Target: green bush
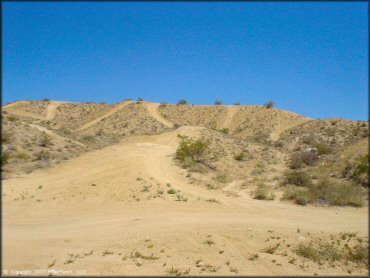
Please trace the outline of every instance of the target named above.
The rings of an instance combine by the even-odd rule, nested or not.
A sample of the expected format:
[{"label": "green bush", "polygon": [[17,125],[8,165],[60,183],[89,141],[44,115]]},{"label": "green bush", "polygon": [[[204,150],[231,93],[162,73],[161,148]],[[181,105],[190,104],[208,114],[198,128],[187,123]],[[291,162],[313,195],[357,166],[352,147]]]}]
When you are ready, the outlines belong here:
[{"label": "green bush", "polygon": [[318,143],[316,144],[315,145],[316,149],[317,147],[318,153],[319,156],[329,154],[332,152],[331,148],[326,145],[327,144]]},{"label": "green bush", "polygon": [[227,183],[228,181],[228,176],[225,174],[221,174],[217,176],[216,179],[218,181],[222,183]]},{"label": "green bush", "polygon": [[227,128],[222,128],[220,131],[225,134],[229,134],[229,129]]},{"label": "green bush", "polygon": [[299,186],[307,187],[308,186],[311,184],[311,180],[308,174],[302,171],[298,171],[290,170],[292,171],[287,171],[285,172],[283,177],[283,181],[282,181],[284,185],[291,184]]},{"label": "green bush", "polygon": [[197,138],[191,138],[187,136],[183,135],[178,135],[180,142],[175,154],[176,159],[179,159],[183,163],[185,167],[189,167],[193,164],[200,163],[211,167],[211,163],[216,159],[215,153],[211,150],[210,145],[210,140],[203,137]]},{"label": "green bush", "polygon": [[168,192],[166,193],[171,194],[175,194],[178,192],[174,189],[172,188],[166,191]]}]

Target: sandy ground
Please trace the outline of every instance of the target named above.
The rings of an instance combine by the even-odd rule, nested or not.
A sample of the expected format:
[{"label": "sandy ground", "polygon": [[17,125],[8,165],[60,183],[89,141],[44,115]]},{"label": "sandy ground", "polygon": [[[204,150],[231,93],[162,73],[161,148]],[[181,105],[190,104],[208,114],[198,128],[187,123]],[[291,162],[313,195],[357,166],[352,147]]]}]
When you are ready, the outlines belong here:
[{"label": "sandy ground", "polygon": [[[177,144],[177,133],[192,135],[198,134],[202,128],[184,127],[161,135],[132,137],[112,146],[85,154],[48,169],[40,169],[22,178],[3,180],[3,270],[14,276],[19,273],[37,275],[59,274],[70,275],[167,275],[172,271],[193,275],[314,275],[348,274],[342,266],[319,266],[310,261],[298,258],[292,250],[295,245],[316,236],[323,237],[342,232],[357,232],[360,237],[368,237],[368,208],[349,208],[309,206],[303,207],[280,201],[261,201],[252,199],[249,194],[241,192],[238,197],[225,195],[221,190],[207,190],[190,183],[184,170],[175,165],[173,157]],[[264,247],[277,243],[281,244],[275,255],[261,252]],[[176,194],[167,194],[171,187],[188,201],[177,201]],[[367,274],[365,269],[353,267],[351,274]],[[249,259],[255,252],[260,256],[255,260]],[[288,263],[293,256],[297,259],[297,264]],[[226,189],[232,190],[236,183],[231,183]]]}]

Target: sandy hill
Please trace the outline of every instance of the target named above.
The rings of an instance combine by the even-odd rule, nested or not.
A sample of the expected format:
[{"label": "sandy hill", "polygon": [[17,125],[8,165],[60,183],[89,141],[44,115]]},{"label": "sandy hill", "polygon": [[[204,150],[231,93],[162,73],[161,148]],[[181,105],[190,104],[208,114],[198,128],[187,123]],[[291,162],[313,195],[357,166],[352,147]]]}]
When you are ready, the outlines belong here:
[{"label": "sandy hill", "polygon": [[[20,101],[3,106],[2,116],[3,230],[3,269],[23,270],[46,269],[41,275],[56,274],[56,270],[66,271],[65,275],[279,275],[367,275],[368,215],[366,174],[351,176],[353,169],[363,169],[364,155],[368,154],[368,123],[336,119],[313,120],[284,110],[254,106],[217,106],[175,105],[126,100],[116,104],[51,101]],[[211,164],[193,163],[187,164],[174,157],[182,139],[178,135],[205,139],[215,157]],[[290,169],[294,154],[303,154],[302,149],[320,146],[320,158],[313,164],[302,165],[300,169]],[[304,184],[285,184],[289,171],[293,171]],[[328,177],[328,187],[320,181],[324,177]]]}]

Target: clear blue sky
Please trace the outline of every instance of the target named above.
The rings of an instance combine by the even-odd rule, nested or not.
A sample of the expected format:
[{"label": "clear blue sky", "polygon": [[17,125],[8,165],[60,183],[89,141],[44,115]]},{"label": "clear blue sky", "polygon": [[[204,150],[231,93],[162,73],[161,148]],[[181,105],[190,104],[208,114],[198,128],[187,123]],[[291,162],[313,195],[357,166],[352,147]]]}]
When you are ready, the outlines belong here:
[{"label": "clear blue sky", "polygon": [[58,100],[107,102],[114,103],[124,99],[141,97],[149,101],[174,103],[183,98],[194,104],[213,104],[216,99],[222,100],[225,105],[239,101],[243,104],[262,104],[270,100],[276,102],[276,107],[296,112],[312,118],[337,117],[358,120],[368,120],[368,2],[301,3],[295,2],[225,3],[195,2],[185,3],[123,2],[39,3],[5,2],[3,8],[3,103],[24,99],[41,99],[48,98]]}]

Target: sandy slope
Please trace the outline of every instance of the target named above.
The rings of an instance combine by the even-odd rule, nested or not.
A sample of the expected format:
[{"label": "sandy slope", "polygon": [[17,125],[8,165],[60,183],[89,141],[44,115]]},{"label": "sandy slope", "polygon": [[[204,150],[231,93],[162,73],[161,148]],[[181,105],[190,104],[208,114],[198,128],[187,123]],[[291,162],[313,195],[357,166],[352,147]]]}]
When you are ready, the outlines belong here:
[{"label": "sandy slope", "polygon": [[173,128],[173,123],[169,121],[162,116],[158,110],[158,108],[160,104],[156,103],[151,103],[145,102],[144,104],[148,111],[152,117],[166,126],[171,128],[172,126]]},{"label": "sandy slope", "polygon": [[58,101],[50,101],[47,106],[45,116],[45,120],[50,120],[54,119],[55,115],[56,115],[56,111],[59,106],[68,102]]},{"label": "sandy slope", "polygon": [[[3,268],[9,270],[53,269],[73,272],[64,274],[116,275],[151,274],[165,275],[172,267],[182,270],[190,269],[189,274],[200,275],[200,268],[196,266],[196,260],[201,259],[203,263],[217,268],[217,272],[201,272],[210,275],[229,275],[242,274],[246,275],[267,274],[345,274],[344,270],[339,267],[325,268],[306,261],[303,269],[297,265],[288,263],[293,253],[285,244],[294,245],[315,235],[321,236],[345,231],[358,232],[360,236],[368,236],[367,208],[330,208],[310,206],[302,207],[276,200],[271,202],[254,200],[247,194],[242,194],[238,197],[227,196],[220,191],[210,191],[189,183],[184,170],[175,165],[172,159],[177,143],[177,133],[196,136],[202,128],[183,127],[177,130],[160,135],[131,137],[116,145],[88,153],[52,168],[37,171],[24,178],[3,181]],[[261,249],[273,242],[282,242],[281,250],[275,254],[261,253]],[[186,202],[176,201],[176,196],[167,194],[167,182],[189,200]],[[130,253],[136,250],[147,258],[130,258]],[[248,260],[252,253],[259,253],[259,259],[254,261]],[[364,274],[364,269],[354,268],[352,274]],[[215,198],[222,203],[206,202],[208,198]],[[209,246],[203,242],[210,238],[215,243]],[[280,238],[265,242],[272,234]],[[163,190],[165,194],[159,194],[157,190]],[[298,234],[297,227],[302,231]],[[145,185],[149,188],[146,192]]]},{"label": "sandy slope", "polygon": [[87,123],[81,127],[76,130],[77,131],[81,131],[87,129],[92,126],[96,124],[104,119],[109,117],[114,114],[121,109],[128,105],[132,101],[125,101],[120,103],[119,103],[113,107],[113,108],[103,115]]}]

